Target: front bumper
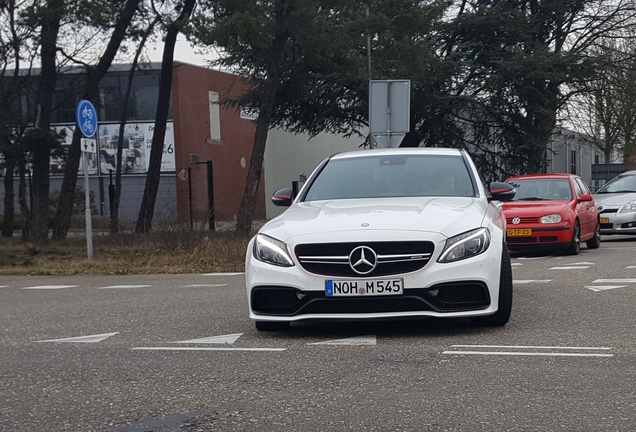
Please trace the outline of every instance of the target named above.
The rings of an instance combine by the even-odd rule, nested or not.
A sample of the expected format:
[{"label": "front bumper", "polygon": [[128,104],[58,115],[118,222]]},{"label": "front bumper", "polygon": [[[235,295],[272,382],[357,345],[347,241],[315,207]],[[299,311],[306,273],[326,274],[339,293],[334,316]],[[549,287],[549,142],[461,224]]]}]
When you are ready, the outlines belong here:
[{"label": "front bumper", "polygon": [[551,225],[543,224],[539,226],[535,225],[515,225],[513,229],[529,229],[533,232],[529,235],[519,236],[507,236],[506,239],[509,249],[513,250],[526,249],[553,248],[564,248],[568,246],[572,239],[572,228],[569,224]]},{"label": "front bumper", "polygon": [[[489,249],[478,256],[457,262],[440,264],[436,262],[444,243],[436,244],[435,252],[425,267],[420,270],[408,273],[393,275],[387,278],[404,278],[404,295],[378,296],[329,297],[325,296],[325,280],[351,279],[309,273],[298,264],[292,267],[277,267],[258,261],[249,252],[246,262],[246,285],[251,319],[262,321],[292,321],[322,319],[353,319],[357,320],[410,317],[465,317],[491,315],[497,311],[502,250],[502,243],[491,242]],[[360,277],[359,281],[364,282],[366,278]]]},{"label": "front bumper", "polygon": [[605,207],[599,215],[601,221],[600,228],[601,234],[636,234],[636,213],[618,213],[619,208],[611,208]]}]

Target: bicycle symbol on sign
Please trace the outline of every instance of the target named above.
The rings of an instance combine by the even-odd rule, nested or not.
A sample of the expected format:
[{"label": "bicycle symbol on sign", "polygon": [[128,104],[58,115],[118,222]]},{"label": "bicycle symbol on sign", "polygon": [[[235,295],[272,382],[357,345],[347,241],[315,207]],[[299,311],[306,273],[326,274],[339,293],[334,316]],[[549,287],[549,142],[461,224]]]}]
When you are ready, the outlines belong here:
[{"label": "bicycle symbol on sign", "polygon": [[84,107],[83,112],[82,110],[82,115],[84,118],[88,117],[88,119],[92,120],[93,116],[93,112],[92,111],[87,108],[89,107]]},{"label": "bicycle symbol on sign", "polygon": [[[86,119],[83,125],[83,130],[87,131],[92,133],[94,129],[92,124],[90,120],[88,119]],[[92,118],[92,112],[91,115],[88,117]]]}]

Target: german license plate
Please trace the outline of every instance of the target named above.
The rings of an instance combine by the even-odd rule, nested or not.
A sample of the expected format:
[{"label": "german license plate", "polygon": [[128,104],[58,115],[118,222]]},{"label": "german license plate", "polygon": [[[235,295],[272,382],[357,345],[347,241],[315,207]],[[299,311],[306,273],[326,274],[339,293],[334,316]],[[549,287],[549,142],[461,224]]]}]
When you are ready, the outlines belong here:
[{"label": "german license plate", "polygon": [[396,279],[376,279],[354,280],[325,280],[325,293],[327,297],[346,296],[371,296],[394,295],[399,295],[403,294],[403,278]]},{"label": "german license plate", "polygon": [[609,218],[603,217],[600,218],[600,223],[605,224],[609,223]]},{"label": "german license plate", "polygon": [[512,237],[526,236],[530,236],[532,233],[532,229],[507,229],[507,236]]}]

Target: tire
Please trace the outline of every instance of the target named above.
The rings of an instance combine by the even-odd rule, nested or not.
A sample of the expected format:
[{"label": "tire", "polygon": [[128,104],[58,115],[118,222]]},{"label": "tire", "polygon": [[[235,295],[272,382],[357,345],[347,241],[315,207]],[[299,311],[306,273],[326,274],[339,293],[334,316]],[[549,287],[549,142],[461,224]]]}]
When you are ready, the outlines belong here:
[{"label": "tire", "polygon": [[511,262],[507,246],[504,244],[502,252],[498,305],[498,309],[496,313],[488,316],[476,317],[471,318],[471,322],[476,325],[483,326],[504,326],[509,320],[512,311],[513,289],[513,282]]},{"label": "tire", "polygon": [[580,225],[577,219],[574,226],[572,238],[569,246],[565,250],[566,255],[578,255],[580,248]]},{"label": "tire", "polygon": [[278,331],[285,330],[289,328],[290,324],[289,322],[275,321],[255,321],[255,326],[258,331]]},{"label": "tire", "polygon": [[595,233],[593,238],[585,242],[588,249],[596,249],[600,247],[601,240],[600,227],[600,221],[597,220],[596,225]]}]

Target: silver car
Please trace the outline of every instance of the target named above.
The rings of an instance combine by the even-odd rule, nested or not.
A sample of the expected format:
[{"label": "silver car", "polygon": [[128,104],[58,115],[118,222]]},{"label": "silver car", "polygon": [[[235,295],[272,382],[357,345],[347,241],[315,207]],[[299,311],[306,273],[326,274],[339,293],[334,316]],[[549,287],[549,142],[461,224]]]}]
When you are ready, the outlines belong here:
[{"label": "silver car", "polygon": [[599,211],[601,234],[636,234],[636,170],[625,172],[615,177],[597,191],[594,195],[595,202]]}]

